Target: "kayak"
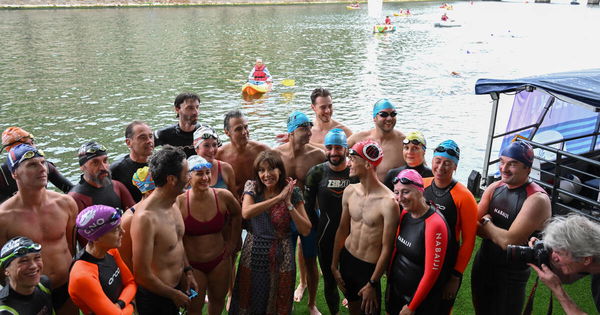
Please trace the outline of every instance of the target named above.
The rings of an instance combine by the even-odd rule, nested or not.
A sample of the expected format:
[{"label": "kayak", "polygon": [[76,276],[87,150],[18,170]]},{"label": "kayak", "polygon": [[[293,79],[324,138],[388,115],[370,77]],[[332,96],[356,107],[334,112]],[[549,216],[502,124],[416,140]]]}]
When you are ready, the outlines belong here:
[{"label": "kayak", "polygon": [[457,27],[461,27],[461,25],[454,22],[436,22],[435,24],[434,22],[434,27],[443,28]]},{"label": "kayak", "polygon": [[346,6],[346,9],[351,10],[357,10],[361,9],[360,7],[352,6]]},{"label": "kayak", "polygon": [[270,91],[272,87],[272,83],[268,83],[256,84],[250,82],[246,82],[242,87],[242,93],[245,94],[249,95],[262,94],[266,93]]},{"label": "kayak", "polygon": [[406,14],[408,13],[393,13],[393,16],[409,16],[411,15],[410,13]]},{"label": "kayak", "polygon": [[396,26],[394,25],[388,25],[382,24],[384,25],[379,24],[381,25],[375,25],[373,28],[373,33],[381,33],[392,32],[396,31]]}]

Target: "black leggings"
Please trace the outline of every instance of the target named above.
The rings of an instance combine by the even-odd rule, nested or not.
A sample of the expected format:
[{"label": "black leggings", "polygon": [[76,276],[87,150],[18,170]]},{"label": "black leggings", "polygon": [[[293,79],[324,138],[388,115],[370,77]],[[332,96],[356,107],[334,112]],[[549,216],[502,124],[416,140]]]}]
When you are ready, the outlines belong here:
[{"label": "black leggings", "polygon": [[331,221],[325,212],[322,212],[320,220],[318,238],[317,237],[318,245],[318,253],[319,263],[323,277],[325,298],[330,312],[330,314],[337,314],[339,311],[340,298],[337,283],[331,271],[331,266],[335,235],[338,225]]},{"label": "black leggings", "polygon": [[473,264],[471,276],[471,281],[473,302],[476,314],[494,315],[513,314],[521,314],[523,309],[525,297],[525,291],[530,272],[530,268],[520,269],[512,269],[500,267],[491,262],[484,259],[479,251],[476,256]]}]

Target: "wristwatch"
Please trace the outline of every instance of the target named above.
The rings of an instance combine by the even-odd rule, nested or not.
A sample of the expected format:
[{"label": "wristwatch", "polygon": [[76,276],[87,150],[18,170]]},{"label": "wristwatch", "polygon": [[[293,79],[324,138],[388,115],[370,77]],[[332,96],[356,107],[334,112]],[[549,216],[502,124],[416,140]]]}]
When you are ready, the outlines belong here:
[{"label": "wristwatch", "polygon": [[295,209],[293,205],[291,204],[287,206],[288,211],[291,211]]},{"label": "wristwatch", "polygon": [[481,224],[484,225],[485,225],[492,220],[488,217],[483,217],[481,220]]},{"label": "wristwatch", "polygon": [[374,288],[375,288],[378,283],[378,281],[373,280],[369,279],[369,281],[368,281],[370,285]]}]

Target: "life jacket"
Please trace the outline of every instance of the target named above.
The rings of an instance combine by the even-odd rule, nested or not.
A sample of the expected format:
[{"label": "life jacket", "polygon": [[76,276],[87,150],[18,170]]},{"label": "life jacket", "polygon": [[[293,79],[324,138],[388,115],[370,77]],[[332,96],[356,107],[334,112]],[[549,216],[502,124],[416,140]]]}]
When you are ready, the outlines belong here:
[{"label": "life jacket", "polygon": [[254,69],[254,80],[259,81],[265,81],[267,80],[267,76],[264,70],[266,66],[263,64],[262,66],[258,67],[255,66]]}]

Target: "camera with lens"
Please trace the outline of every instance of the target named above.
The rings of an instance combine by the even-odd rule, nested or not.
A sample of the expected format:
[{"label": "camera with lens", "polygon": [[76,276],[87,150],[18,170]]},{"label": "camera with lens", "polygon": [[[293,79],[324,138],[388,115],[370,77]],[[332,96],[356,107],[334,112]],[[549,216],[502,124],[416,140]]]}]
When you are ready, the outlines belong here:
[{"label": "camera with lens", "polygon": [[536,240],[532,247],[527,246],[509,245],[507,247],[507,261],[510,263],[531,263],[541,268],[542,263],[549,266],[550,259],[552,251],[551,249],[546,249],[542,240]]}]

